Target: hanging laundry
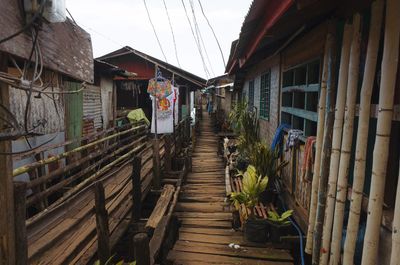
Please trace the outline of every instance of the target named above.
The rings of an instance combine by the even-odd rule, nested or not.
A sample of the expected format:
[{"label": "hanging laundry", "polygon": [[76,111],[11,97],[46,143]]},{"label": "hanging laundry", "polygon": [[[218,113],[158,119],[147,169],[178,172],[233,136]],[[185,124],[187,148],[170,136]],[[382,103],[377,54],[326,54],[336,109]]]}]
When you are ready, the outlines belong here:
[{"label": "hanging laundry", "polygon": [[172,88],[171,81],[161,77],[157,77],[149,80],[147,91],[149,94],[159,99],[163,99],[163,98],[167,97],[173,93]]},{"label": "hanging laundry", "polygon": [[284,129],[289,129],[292,127],[288,124],[282,123],[276,130],[273,140],[271,144],[271,150],[275,150],[275,149],[281,142],[283,138]]},{"label": "hanging laundry", "polygon": [[[174,94],[171,94],[167,97],[160,99],[151,96],[153,109],[152,114],[153,119],[152,117],[151,133],[155,133],[155,125],[154,121],[157,120],[157,134],[170,133],[174,132],[173,131],[173,111],[174,103],[173,105],[174,98]],[[156,100],[157,113],[157,117],[155,120],[154,101],[155,100]]]},{"label": "hanging laundry", "polygon": [[294,129],[290,129],[288,133],[288,137],[286,143],[286,151],[287,151],[292,148],[298,145],[299,137],[304,135],[304,133],[302,130]]},{"label": "hanging laundry", "polygon": [[134,122],[144,121],[147,126],[150,125],[150,121],[147,118],[143,110],[143,109],[140,108],[138,109],[133,110],[128,113],[127,117],[129,120],[129,121],[133,123]]},{"label": "hanging laundry", "polygon": [[302,179],[306,181],[311,181],[312,177],[312,167],[314,159],[313,152],[313,147],[316,142],[316,138],[315,136],[311,136],[307,138],[305,145],[304,157],[303,161],[302,170]]}]

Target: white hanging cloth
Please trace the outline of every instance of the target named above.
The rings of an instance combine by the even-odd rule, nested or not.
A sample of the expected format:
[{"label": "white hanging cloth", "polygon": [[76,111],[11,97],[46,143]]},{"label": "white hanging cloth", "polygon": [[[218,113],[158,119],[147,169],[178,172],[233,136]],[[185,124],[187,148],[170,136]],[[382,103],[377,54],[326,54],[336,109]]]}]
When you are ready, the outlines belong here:
[{"label": "white hanging cloth", "polygon": [[161,99],[153,98],[155,97],[151,96],[150,97],[153,103],[152,106],[153,106],[152,115],[151,133],[155,133],[155,125],[154,121],[156,120],[154,116],[155,116],[154,105],[155,105],[153,100],[157,100],[157,134],[172,133],[173,133],[173,121],[174,93],[173,93],[168,96]]}]

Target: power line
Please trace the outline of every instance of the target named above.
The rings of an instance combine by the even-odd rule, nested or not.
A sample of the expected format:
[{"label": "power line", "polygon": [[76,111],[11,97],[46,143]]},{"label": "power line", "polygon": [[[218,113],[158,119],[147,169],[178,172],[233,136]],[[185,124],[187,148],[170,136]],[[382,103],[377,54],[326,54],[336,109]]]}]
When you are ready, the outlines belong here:
[{"label": "power line", "polygon": [[179,67],[181,68],[181,66],[179,60],[177,51],[177,47],[175,39],[175,37],[172,25],[169,14],[166,4],[165,0],[163,0],[164,7],[168,18],[169,25],[171,30],[172,36],[174,47],[176,59]]},{"label": "power line", "polygon": [[163,55],[166,62],[168,63],[168,62],[163,49],[161,43],[159,39],[153,23],[151,19],[151,18],[146,2],[146,0],[143,0],[144,4],[147,14],[149,21],[151,25],[156,38],[161,51]]},{"label": "power line", "polygon": [[199,6],[200,4],[201,11],[204,17],[207,22],[207,23],[210,28],[217,43],[219,50],[220,51],[224,66],[225,68],[226,66],[225,59],[219,42],[214,30],[205,13],[202,5],[201,0],[198,0]]},{"label": "power line", "polygon": [[212,73],[214,77],[215,75],[212,65],[209,58],[207,50],[202,37],[200,29],[198,25],[196,17],[194,8],[194,4],[192,0],[189,0],[189,2],[191,9],[193,17],[193,20],[195,27],[197,38],[199,42],[200,43],[202,44],[206,57],[207,60],[209,65]]},{"label": "power line", "polygon": [[185,13],[187,19],[191,30],[192,35],[194,39],[198,50],[202,61],[204,70],[207,78],[211,77],[210,76],[207,67],[205,63],[204,56],[203,56],[200,44],[197,39],[194,32],[190,19],[188,15],[187,10],[185,4],[183,0],[181,0],[181,2],[183,6]]}]

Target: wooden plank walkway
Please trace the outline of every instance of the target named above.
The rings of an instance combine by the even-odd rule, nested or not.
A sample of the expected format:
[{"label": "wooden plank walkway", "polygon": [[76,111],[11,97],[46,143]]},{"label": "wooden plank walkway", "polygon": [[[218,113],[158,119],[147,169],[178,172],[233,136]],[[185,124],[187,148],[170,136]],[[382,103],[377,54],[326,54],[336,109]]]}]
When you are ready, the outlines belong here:
[{"label": "wooden plank walkway", "polygon": [[[232,215],[229,201],[226,201],[225,178],[225,169],[223,161],[217,154],[218,137],[213,133],[209,116],[205,113],[201,122],[201,134],[198,138],[193,156],[192,172],[188,176],[186,182],[183,186],[175,212],[182,223],[179,233],[179,239],[169,253],[167,259],[171,264],[223,264],[269,264],[273,265],[284,264],[293,264],[293,259],[288,250],[276,249],[267,244],[257,244],[245,241],[242,233],[232,229]],[[240,245],[239,249],[229,248],[230,242]]]}]

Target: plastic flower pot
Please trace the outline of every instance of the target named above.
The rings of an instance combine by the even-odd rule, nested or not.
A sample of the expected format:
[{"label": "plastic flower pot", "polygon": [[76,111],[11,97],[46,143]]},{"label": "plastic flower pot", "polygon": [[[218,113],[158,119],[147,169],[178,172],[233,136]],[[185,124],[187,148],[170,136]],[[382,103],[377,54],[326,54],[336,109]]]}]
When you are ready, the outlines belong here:
[{"label": "plastic flower pot", "polygon": [[267,242],[268,236],[267,238],[268,232],[267,228],[268,226],[267,220],[263,219],[254,219],[250,218],[252,219],[248,219],[244,225],[244,236],[246,240],[252,242],[263,243]]},{"label": "plastic flower pot", "polygon": [[267,221],[268,232],[268,236],[269,240],[273,243],[279,243],[281,242],[280,238],[289,234],[291,224],[289,223],[281,223],[269,221]]}]

